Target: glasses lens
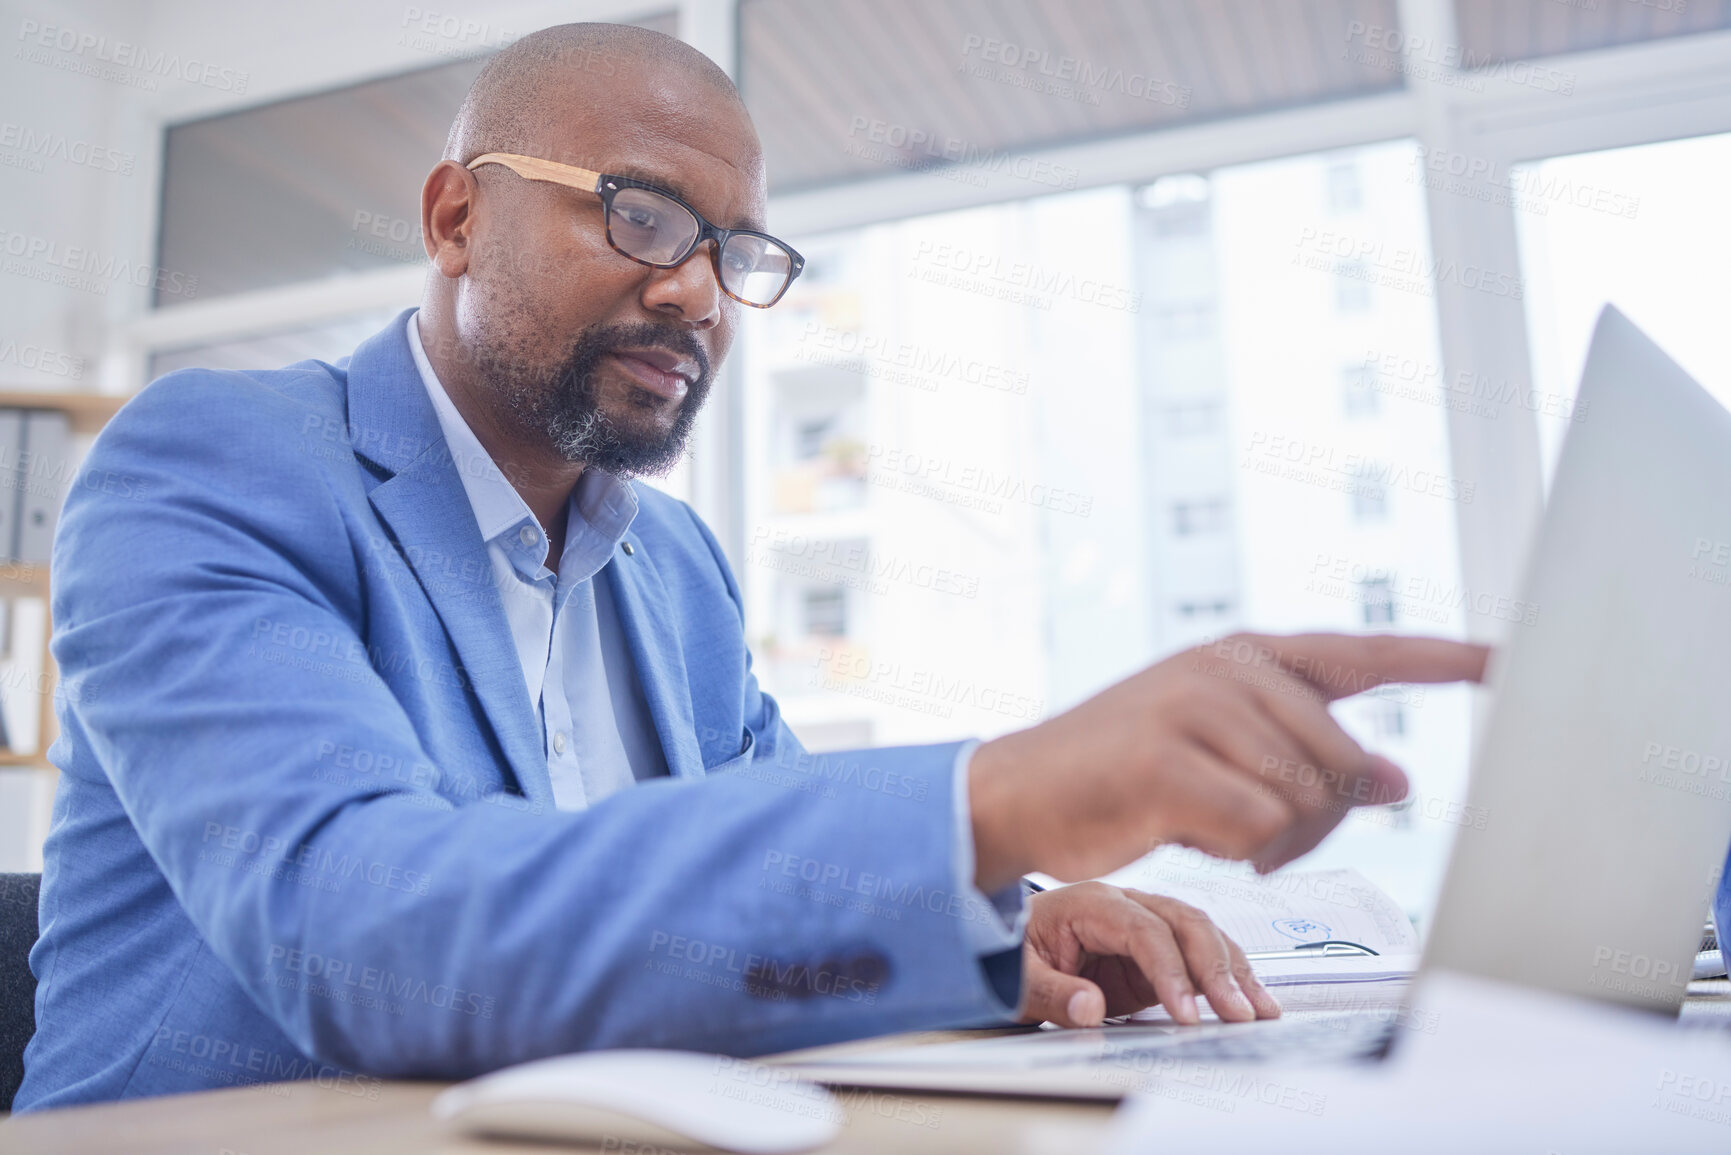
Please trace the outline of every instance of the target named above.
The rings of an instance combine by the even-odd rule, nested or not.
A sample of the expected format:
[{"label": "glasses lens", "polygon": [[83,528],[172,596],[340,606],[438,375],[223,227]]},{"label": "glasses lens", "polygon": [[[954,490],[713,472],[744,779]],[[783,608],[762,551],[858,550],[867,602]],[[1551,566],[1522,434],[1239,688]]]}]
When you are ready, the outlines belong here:
[{"label": "glasses lens", "polygon": [[788,249],[765,237],[749,234],[737,234],[729,238],[721,254],[723,287],[742,300],[753,304],[764,305],[772,303],[783,290],[792,275],[793,259]]},{"label": "glasses lens", "polygon": [[623,188],[614,195],[608,219],[609,234],[613,244],[629,256],[654,264],[669,265],[683,257],[692,246],[698,233],[698,222],[688,210],[657,192],[635,188]]}]

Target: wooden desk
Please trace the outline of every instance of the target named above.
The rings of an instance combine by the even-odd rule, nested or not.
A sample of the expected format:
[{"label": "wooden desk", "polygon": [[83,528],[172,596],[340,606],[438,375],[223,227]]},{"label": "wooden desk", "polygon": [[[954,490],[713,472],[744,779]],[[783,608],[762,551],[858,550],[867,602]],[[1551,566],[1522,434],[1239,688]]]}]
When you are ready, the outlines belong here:
[{"label": "wooden desk", "polygon": [[[429,1103],[446,1084],[401,1082],[384,1084],[376,1098],[359,1097],[344,1090],[299,1081],[43,1112],[0,1123],[0,1153],[7,1155],[299,1155],[462,1155],[481,1152],[553,1153],[586,1149],[543,1145],[468,1141],[449,1135],[429,1116]],[[838,1093],[848,1118],[841,1138],[824,1151],[841,1155],[877,1153],[952,1155],[1098,1151],[1113,1110],[1108,1104],[842,1090]],[[1692,983],[1682,1019],[1689,1027],[1731,1029],[1731,981]],[[894,1045],[979,1036],[987,1032],[931,1032],[863,1041],[821,1049],[833,1057]]]},{"label": "wooden desk", "polygon": [[[0,1122],[0,1153],[7,1155],[423,1155],[513,1152],[521,1155],[602,1149],[466,1140],[448,1133],[430,1117],[429,1104],[445,1083],[386,1082],[374,1100],[299,1081],[42,1112]],[[1098,1150],[1112,1113],[1112,1105],[844,1090],[837,1093],[848,1119],[840,1139],[823,1151],[836,1154],[1001,1155],[1005,1152],[1070,1152]],[[865,1041],[861,1048],[904,1042],[978,1036],[979,1032],[943,1032]]]}]

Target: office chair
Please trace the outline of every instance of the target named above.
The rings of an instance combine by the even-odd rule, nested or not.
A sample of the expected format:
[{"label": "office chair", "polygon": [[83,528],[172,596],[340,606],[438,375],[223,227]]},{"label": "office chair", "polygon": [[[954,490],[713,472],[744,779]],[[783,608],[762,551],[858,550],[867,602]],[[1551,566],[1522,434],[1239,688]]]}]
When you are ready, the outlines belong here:
[{"label": "office chair", "polygon": [[10,1111],[13,1098],[23,1079],[23,1053],[34,1031],[34,1005],[35,979],[28,965],[28,955],[38,938],[38,902],[41,878],[40,874],[0,874],[0,1111]]}]

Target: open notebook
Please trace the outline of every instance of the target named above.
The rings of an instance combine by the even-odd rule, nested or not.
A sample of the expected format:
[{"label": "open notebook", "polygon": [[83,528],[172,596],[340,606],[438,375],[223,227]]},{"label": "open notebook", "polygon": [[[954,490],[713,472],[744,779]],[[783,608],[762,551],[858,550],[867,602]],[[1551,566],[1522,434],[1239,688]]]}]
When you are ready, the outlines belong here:
[{"label": "open notebook", "polygon": [[[1233,873],[1176,872],[1149,858],[1109,877],[1105,881],[1172,897],[1201,909],[1250,956],[1253,969],[1289,1011],[1369,1009],[1396,1005],[1418,964],[1420,944],[1411,922],[1392,898],[1354,869],[1282,873],[1265,877]],[[1298,948],[1327,941],[1352,942],[1374,951],[1376,955],[1257,958],[1262,953],[1289,955]],[[1131,1017],[1138,1022],[1171,1021],[1164,1009],[1156,1007]]]}]

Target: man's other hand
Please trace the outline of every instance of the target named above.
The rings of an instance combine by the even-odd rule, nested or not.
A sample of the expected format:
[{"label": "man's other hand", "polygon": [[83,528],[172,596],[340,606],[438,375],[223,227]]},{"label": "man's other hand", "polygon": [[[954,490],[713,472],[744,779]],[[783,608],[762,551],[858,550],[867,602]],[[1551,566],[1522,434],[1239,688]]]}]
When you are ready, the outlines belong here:
[{"label": "man's other hand", "polygon": [[1255,977],[1242,951],[1203,912],[1176,900],[1092,881],[1037,894],[1032,899],[1024,952],[1024,984],[1018,1015],[1024,1022],[1050,1021],[1065,1027],[1099,1026],[1106,1016],[1124,1015],[1159,1003],[1180,1023],[1198,1023],[1197,994],[1206,995],[1214,1012],[1226,1022],[1279,1017],[1281,1006]]}]

